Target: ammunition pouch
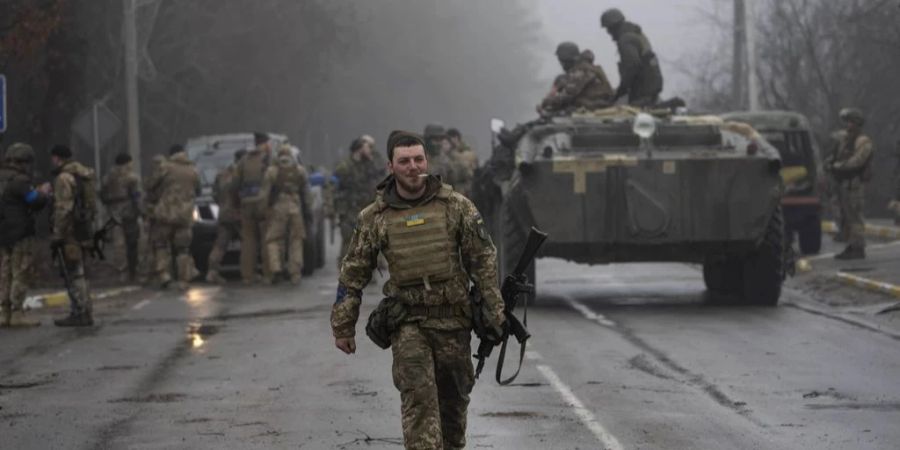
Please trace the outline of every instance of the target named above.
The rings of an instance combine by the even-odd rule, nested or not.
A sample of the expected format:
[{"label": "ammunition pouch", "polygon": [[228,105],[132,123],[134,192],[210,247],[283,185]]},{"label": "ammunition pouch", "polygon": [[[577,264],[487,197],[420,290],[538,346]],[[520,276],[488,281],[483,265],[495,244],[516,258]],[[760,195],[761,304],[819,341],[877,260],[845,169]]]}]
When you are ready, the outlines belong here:
[{"label": "ammunition pouch", "polygon": [[407,316],[406,308],[399,299],[388,297],[381,300],[374,310],[369,316],[366,327],[366,333],[373,342],[379,347],[383,349],[388,349],[391,345],[391,336],[397,330]]}]

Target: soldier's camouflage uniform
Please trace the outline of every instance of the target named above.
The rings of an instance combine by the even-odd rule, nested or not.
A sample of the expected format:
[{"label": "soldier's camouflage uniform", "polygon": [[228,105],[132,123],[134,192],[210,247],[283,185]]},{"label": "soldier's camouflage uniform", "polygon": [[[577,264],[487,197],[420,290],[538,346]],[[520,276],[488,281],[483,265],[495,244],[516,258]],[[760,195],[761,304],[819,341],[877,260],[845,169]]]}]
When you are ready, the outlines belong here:
[{"label": "soldier's camouflage uniform", "polygon": [[869,137],[861,133],[853,136],[843,130],[838,134],[839,144],[832,167],[837,185],[837,195],[840,208],[840,222],[839,231],[847,230],[848,247],[857,250],[863,250],[866,246],[864,231],[865,226],[863,212],[864,212],[865,182],[862,178],[862,173],[870,163],[873,150],[873,143]]},{"label": "soldier's camouflage uniform", "polygon": [[[267,248],[267,272],[271,277],[282,273],[282,262],[286,253],[288,266],[287,268],[292,284],[300,281],[303,264],[303,243],[306,236],[305,221],[310,219],[309,205],[311,201],[308,176],[304,167],[300,166],[289,152],[281,152],[273,165],[272,163],[266,171],[262,185],[262,191],[268,197],[269,213],[266,223],[265,240]],[[263,280],[270,284],[272,278]]]},{"label": "soldier's camouflage uniform", "polygon": [[620,58],[619,66],[620,84],[616,92],[616,98],[627,95],[629,104],[637,106],[648,106],[656,103],[663,87],[663,79],[658,60],[640,26],[629,22],[623,22],[614,38],[616,42]]},{"label": "soldier's camouflage uniform", "polygon": [[452,185],[456,191],[468,198],[471,198],[475,171],[478,166],[478,157],[475,151],[470,148],[465,142],[461,142],[459,146],[453,149],[452,154],[455,161],[454,168],[454,178],[453,182],[447,183]]},{"label": "soldier's camouflage uniform", "polygon": [[542,101],[541,109],[549,113],[561,113],[566,114],[580,108],[591,110],[599,109],[613,105],[613,90],[602,68],[594,65],[581,57],[566,73],[554,90]]},{"label": "soldier's camouflage uniform", "polygon": [[375,158],[368,160],[363,159],[357,160],[350,156],[338,164],[334,171],[334,177],[338,179],[334,191],[334,212],[339,222],[340,232],[342,241],[338,261],[338,266],[347,251],[356,223],[357,217],[360,211],[372,202],[376,186],[384,179],[386,167],[378,165]]},{"label": "soldier's camouflage uniform", "polygon": [[94,180],[95,175],[94,170],[74,161],[68,161],[56,169],[53,187],[54,194],[52,227],[53,235],[53,240],[63,242],[63,253],[66,267],[71,283],[69,290],[72,314],[90,316],[92,312],[92,300],[89,293],[89,286],[85,276],[84,248],[92,247],[91,236],[79,236],[76,230],[76,196],[79,190],[77,183],[86,182],[76,180]]},{"label": "soldier's camouflage uniform", "polygon": [[208,256],[208,269],[207,280],[212,281],[222,281],[219,274],[222,260],[227,250],[227,245],[239,235],[240,215],[238,208],[238,201],[232,188],[236,172],[236,164],[231,164],[217,174],[212,187],[212,195],[219,208],[217,220],[217,228],[216,239]]},{"label": "soldier's camouflage uniform", "polygon": [[[138,246],[140,257],[138,263],[138,273],[140,278],[145,282],[151,281],[154,277],[156,268],[155,260],[151,238],[154,234],[156,220],[154,216],[154,211],[159,199],[154,192],[145,192],[142,209],[144,218],[143,229],[139,239]],[[152,165],[151,174],[159,171],[166,160],[166,157],[162,155],[155,155],[152,160]]]},{"label": "soldier's camouflage uniform", "polygon": [[[242,279],[246,284],[256,281],[256,270],[258,258],[261,254],[262,262],[267,260],[267,249],[263,242],[267,206],[266,197],[262,192],[262,183],[265,172],[269,165],[269,151],[263,147],[269,144],[263,144],[250,151],[238,162],[233,185],[234,194],[239,199],[241,247],[240,268]],[[262,264],[263,279],[271,279],[267,264]]]},{"label": "soldier's camouflage uniform", "polygon": [[33,279],[34,271],[34,250],[36,245],[34,215],[48,203],[47,196],[36,191],[32,182],[32,177],[25,164],[12,163],[8,161],[0,169],[0,227],[4,231],[0,235],[0,305],[4,311],[3,326],[10,325],[10,319],[14,312],[21,314],[27,291]]},{"label": "soldier's camouflage uniform", "polygon": [[424,196],[413,205],[397,196],[394,179],[390,178],[380,185],[376,201],[362,211],[347,255],[342,264],[336,303],[333,307],[331,321],[334,337],[355,337],[355,325],[358,320],[362,290],[369,282],[376,264],[376,256],[380,251],[386,256],[391,277],[383,287],[383,295],[400,300],[406,307],[408,317],[391,338],[393,357],[392,376],[402,400],[402,423],[405,446],[409,449],[460,449],[465,447],[466,413],[474,380],[470,343],[472,326],[470,305],[467,293],[471,282],[480,289],[493,312],[492,320],[499,324],[503,322],[503,307],[498,286],[496,252],[477,209],[469,200],[431,175]]},{"label": "soldier's camouflage uniform", "polygon": [[113,238],[113,250],[110,254],[111,260],[120,273],[121,279],[133,281],[137,275],[138,255],[138,245],[141,232],[140,215],[141,217],[140,205],[142,195],[139,178],[134,171],[132,161],[128,163],[114,166],[104,178],[102,185],[101,198],[109,216],[120,224],[112,230]]},{"label": "soldier's camouflage uniform", "polygon": [[159,283],[165,287],[172,280],[171,271],[172,252],[174,249],[177,277],[180,288],[186,288],[188,282],[198,274],[190,251],[192,236],[193,215],[196,196],[200,189],[200,179],[192,161],[188,157],[184,151],[171,155],[147,181],[147,190],[156,201],[153,211],[154,223],[151,241],[154,249],[155,271]]}]

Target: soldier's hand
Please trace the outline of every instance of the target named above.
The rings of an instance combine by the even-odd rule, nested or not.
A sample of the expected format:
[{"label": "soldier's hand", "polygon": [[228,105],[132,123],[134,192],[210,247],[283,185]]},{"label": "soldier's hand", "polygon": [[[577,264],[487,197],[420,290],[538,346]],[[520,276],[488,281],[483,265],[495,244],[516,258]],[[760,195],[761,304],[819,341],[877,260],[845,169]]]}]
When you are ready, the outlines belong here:
[{"label": "soldier's hand", "polygon": [[349,337],[345,338],[335,338],[335,346],[346,354],[351,354],[355,353],[356,348],[355,339],[354,337]]}]

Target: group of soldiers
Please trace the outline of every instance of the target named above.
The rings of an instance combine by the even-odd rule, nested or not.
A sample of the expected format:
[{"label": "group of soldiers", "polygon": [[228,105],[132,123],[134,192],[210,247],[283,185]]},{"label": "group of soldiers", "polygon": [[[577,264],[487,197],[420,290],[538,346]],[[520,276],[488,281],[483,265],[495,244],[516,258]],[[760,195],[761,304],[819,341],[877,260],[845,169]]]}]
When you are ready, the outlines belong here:
[{"label": "group of soldiers", "polygon": [[599,25],[606,30],[616,44],[620,58],[619,67],[620,83],[617,89],[613,89],[602,67],[594,62],[594,53],[590,50],[581,51],[576,43],[570,42],[559,43],[556,54],[564,72],[555,79],[550,91],[536,108],[541,116],[565,115],[579,109],[594,110],[612,106],[621,98],[626,98],[629,105],[644,107],[657,104],[663,87],[663,79],[658,60],[647,37],[643,33],[641,27],[628,21],[619,9],[609,9],[602,14]]}]

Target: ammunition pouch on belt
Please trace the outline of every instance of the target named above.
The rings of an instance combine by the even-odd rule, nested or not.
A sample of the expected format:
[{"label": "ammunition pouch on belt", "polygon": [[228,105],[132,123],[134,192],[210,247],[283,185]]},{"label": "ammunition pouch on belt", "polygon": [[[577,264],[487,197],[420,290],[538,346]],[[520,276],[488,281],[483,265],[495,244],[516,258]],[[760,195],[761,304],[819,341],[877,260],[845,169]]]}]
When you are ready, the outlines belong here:
[{"label": "ammunition pouch on belt", "polygon": [[391,335],[398,330],[400,325],[407,316],[406,308],[400,300],[390,297],[386,297],[380,302],[369,316],[366,327],[366,333],[373,342],[379,347],[383,349],[388,349],[391,345]]},{"label": "ammunition pouch on belt", "polygon": [[432,306],[417,305],[413,306],[407,306],[406,310],[409,316],[418,317],[422,316],[435,319],[452,318],[460,317],[465,315],[460,306],[454,305],[440,305]]}]

